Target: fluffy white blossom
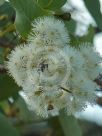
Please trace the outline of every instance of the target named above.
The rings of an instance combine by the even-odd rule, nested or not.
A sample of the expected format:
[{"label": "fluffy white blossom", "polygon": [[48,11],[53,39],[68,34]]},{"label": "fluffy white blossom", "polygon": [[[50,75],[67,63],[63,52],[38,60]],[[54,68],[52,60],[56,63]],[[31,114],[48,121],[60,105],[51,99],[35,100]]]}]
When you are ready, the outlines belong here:
[{"label": "fluffy white blossom", "polygon": [[63,79],[64,78],[65,78],[67,72],[67,79],[68,81],[68,77],[70,74],[70,65],[68,55],[66,59],[66,54],[61,50],[57,48],[53,47],[55,48],[49,46],[44,48],[36,48],[35,50],[31,44],[31,49],[32,47],[30,58],[27,64],[27,73],[31,79],[35,84],[39,84],[38,83],[42,85],[42,84],[46,86],[51,86],[52,88],[52,86],[60,84]]},{"label": "fluffy white blossom", "polygon": [[93,47],[91,47],[87,44],[80,46],[80,50],[69,46],[69,40],[67,32],[63,22],[56,19],[52,17],[45,17],[43,18],[36,19],[33,25],[32,34],[29,35],[30,39],[27,45],[17,47],[13,50],[9,56],[9,60],[6,65],[10,74],[14,78],[18,85],[22,87],[24,91],[25,97],[24,95],[25,100],[29,106],[30,109],[35,111],[39,115],[46,117],[50,115],[57,115],[61,109],[65,109],[67,112],[67,114],[73,114],[77,111],[85,110],[87,102],[91,104],[95,103],[95,92],[97,85],[93,80],[97,77],[100,72],[101,68],[100,66],[101,60],[99,55]]},{"label": "fluffy white blossom", "polygon": [[[9,71],[8,71],[11,76],[13,76],[13,77],[19,86],[22,86],[23,82],[26,80],[27,76],[26,71],[25,73],[26,69],[26,63],[29,59],[30,51],[29,53],[27,49],[28,48],[24,48],[25,44],[24,46],[20,46],[19,48],[19,46],[14,49],[8,57],[9,60],[6,64]],[[27,45],[25,46],[27,47]]]},{"label": "fluffy white blossom", "polygon": [[84,44],[80,46],[80,51],[85,60],[84,68],[87,72],[90,79],[93,80],[100,74],[102,73],[101,60],[102,62],[100,55],[96,50],[94,46],[88,43],[84,43]]},{"label": "fluffy white blossom", "polygon": [[64,23],[60,20],[56,19],[53,17],[42,17],[44,18],[39,18],[33,22],[32,27],[32,31],[28,39],[31,42],[37,44],[37,46],[57,46],[59,47],[64,46],[69,43],[69,39],[70,41],[69,36],[67,30]]}]

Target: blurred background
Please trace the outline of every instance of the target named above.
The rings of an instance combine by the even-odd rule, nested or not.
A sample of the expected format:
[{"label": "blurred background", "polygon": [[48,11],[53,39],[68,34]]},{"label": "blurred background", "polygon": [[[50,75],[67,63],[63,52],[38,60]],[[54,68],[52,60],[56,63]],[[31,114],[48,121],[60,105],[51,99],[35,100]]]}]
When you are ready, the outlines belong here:
[{"label": "blurred background", "polygon": [[[33,112],[29,110],[23,98],[23,93],[21,89],[14,82],[10,77],[5,74],[7,72],[4,66],[4,62],[7,58],[7,56],[11,49],[12,49],[19,44],[27,42],[19,35],[19,34],[15,29],[13,26],[15,19],[16,15],[15,11],[11,6],[8,1],[6,1],[0,0],[0,113],[1,113],[7,117],[8,123],[10,122],[14,127],[19,130],[21,136],[73,136],[76,132],[76,136],[102,136],[102,75],[101,75],[97,78],[97,82],[100,86],[96,91],[98,98],[96,102],[96,105],[92,106],[88,105],[85,111],[78,113],[75,114],[75,117],[69,116],[68,118],[64,115],[60,116],[50,117],[46,119],[39,117]],[[82,0],[68,0],[66,4],[62,7],[62,10],[71,14],[71,19],[70,21],[66,21],[66,26],[67,24],[69,28],[69,32],[70,32],[75,35],[79,40],[81,42],[87,41],[88,42],[92,42],[96,48],[98,52],[102,55],[102,31],[97,25],[95,20],[91,15],[85,5],[84,1]],[[0,134],[2,134],[2,127],[3,125],[0,121]],[[100,10],[102,13],[102,0],[100,0]],[[69,132],[72,131],[74,131],[74,129],[77,129],[74,134]],[[14,134],[10,135],[6,133],[6,135],[5,136],[15,136]],[[95,7],[94,0],[93,1],[92,9],[94,5]],[[66,117],[62,119],[62,116]],[[70,126],[72,122],[73,126]],[[66,135],[66,131],[70,131],[67,133]],[[0,119],[1,117],[3,115],[0,115]],[[102,21],[102,18],[99,19]],[[7,123],[5,122],[4,126]],[[0,136],[4,136],[4,135],[0,135]]]}]

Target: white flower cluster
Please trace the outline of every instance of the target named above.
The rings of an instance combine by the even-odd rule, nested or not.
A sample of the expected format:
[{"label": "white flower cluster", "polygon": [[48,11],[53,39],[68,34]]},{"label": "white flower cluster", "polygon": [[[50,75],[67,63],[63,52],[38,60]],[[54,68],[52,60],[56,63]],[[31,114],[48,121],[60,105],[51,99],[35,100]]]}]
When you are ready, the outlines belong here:
[{"label": "white flower cluster", "polygon": [[47,46],[60,46],[62,47],[68,44],[70,40],[69,37],[67,30],[65,27],[64,23],[62,21],[58,20],[53,17],[46,17],[42,18],[39,18],[35,20],[32,26],[33,26],[32,31],[28,39],[29,39],[30,42],[34,43],[38,46],[40,47]]},{"label": "white flower cluster", "polygon": [[10,74],[15,80],[19,86],[23,88],[25,96],[25,99],[30,108],[40,115],[44,117],[48,117],[50,115],[54,115],[58,114],[61,109],[66,109],[68,114],[73,114],[77,111],[83,110],[86,106],[87,101],[93,105],[95,98],[95,91],[97,86],[93,80],[101,73],[101,65],[100,67],[101,60],[99,55],[94,48],[86,43],[86,44],[80,46],[80,49],[77,49],[70,47],[70,39],[67,31],[63,22],[52,17],[44,17],[36,20],[33,24],[33,28],[31,33],[28,39],[29,39],[28,44],[21,46],[17,47],[13,50],[9,56],[9,60],[7,63],[7,67]]}]

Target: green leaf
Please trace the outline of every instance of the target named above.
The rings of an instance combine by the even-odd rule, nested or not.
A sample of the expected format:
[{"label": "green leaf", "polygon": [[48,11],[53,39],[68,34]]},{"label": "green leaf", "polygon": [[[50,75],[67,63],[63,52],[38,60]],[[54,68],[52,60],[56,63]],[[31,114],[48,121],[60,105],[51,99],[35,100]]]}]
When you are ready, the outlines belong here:
[{"label": "green leaf", "polygon": [[49,6],[48,8],[52,10],[57,10],[61,8],[67,1],[68,0],[52,0],[52,2]]},{"label": "green leaf", "polygon": [[76,22],[75,21],[71,19],[70,21],[65,21],[65,25],[68,30],[69,33],[73,33],[74,35],[76,27]]},{"label": "green leaf", "polygon": [[95,19],[96,23],[101,30],[102,28],[102,15],[100,9],[100,5],[99,0],[93,0],[95,1],[91,0],[84,0],[86,6],[89,11],[93,17]]},{"label": "green leaf", "polygon": [[74,118],[76,117],[65,115],[67,114],[63,111],[61,111],[59,116],[59,120],[60,122],[64,132],[64,136],[82,136],[82,133],[80,128],[78,124],[76,119]]},{"label": "green leaf", "polygon": [[0,136],[20,136],[18,131],[13,127],[5,116],[0,113]]},{"label": "green leaf", "polygon": [[0,48],[0,64],[3,64],[4,62],[4,48]]},{"label": "green leaf", "polygon": [[0,6],[0,16],[2,19],[0,21],[0,28],[1,30],[8,24],[14,21],[15,13],[15,11],[12,7],[9,2],[4,2],[3,5]]},{"label": "green leaf", "polygon": [[57,136],[64,136],[63,130],[61,124],[59,120],[59,116],[53,116],[55,117],[51,117],[47,119],[48,125],[51,126],[51,127],[54,131],[54,135]]},{"label": "green leaf", "polygon": [[20,95],[16,101],[15,100],[14,106],[19,109],[19,113],[18,114],[20,119],[26,122],[32,120],[32,117],[30,111],[29,111],[27,106],[24,100]]},{"label": "green leaf", "polygon": [[57,10],[61,8],[66,2],[68,0],[37,0],[38,3],[42,8],[52,10]]},{"label": "green leaf", "polygon": [[52,4],[52,0],[37,0],[37,3],[43,8],[44,8],[48,7],[51,2]]},{"label": "green leaf", "polygon": [[12,78],[5,74],[0,74],[0,101],[6,99],[11,96],[14,95],[16,94],[14,93],[17,93],[20,89],[21,88],[17,86],[17,85]]},{"label": "green leaf", "polygon": [[77,37],[76,35],[76,37],[72,34],[70,34],[70,40],[71,38],[70,42],[70,45],[74,47],[80,47],[78,46],[86,42],[89,43],[93,43],[93,39],[95,32],[94,28],[91,26],[90,26],[88,30],[88,34],[84,35],[85,36]]},{"label": "green leaf", "polygon": [[[30,23],[29,18],[26,17],[28,16],[24,16],[26,15],[22,13],[21,15],[21,13],[17,11],[16,14],[16,23],[15,21],[16,28],[22,36],[23,37],[27,37],[28,34],[31,28],[31,21]],[[23,20],[24,20],[24,21],[23,22]]]},{"label": "green leaf", "polygon": [[78,38],[78,39],[81,43],[86,42],[94,43],[93,42],[93,40],[95,32],[94,28],[91,26],[90,26],[88,30],[88,34],[84,36]]},{"label": "green leaf", "polygon": [[4,0],[0,0],[0,6],[6,1]]},{"label": "green leaf", "polygon": [[27,37],[28,34],[31,28],[31,24],[33,20],[37,17],[41,16],[45,14],[45,11],[40,8],[38,4],[37,4],[35,0],[10,0],[11,4],[12,4],[16,11],[16,19],[15,23],[16,27],[19,32],[23,37]]}]

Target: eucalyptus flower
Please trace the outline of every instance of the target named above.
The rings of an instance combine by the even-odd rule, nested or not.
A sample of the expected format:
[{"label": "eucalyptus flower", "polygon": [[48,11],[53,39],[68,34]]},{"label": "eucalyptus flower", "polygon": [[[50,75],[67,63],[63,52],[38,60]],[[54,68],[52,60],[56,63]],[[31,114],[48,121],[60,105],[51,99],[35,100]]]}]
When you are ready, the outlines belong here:
[{"label": "eucalyptus flower", "polygon": [[58,115],[61,109],[65,109],[68,115],[73,114],[77,111],[82,111],[87,107],[87,103],[94,104],[96,98],[95,91],[97,86],[94,80],[98,75],[101,71],[101,60],[100,55],[96,52],[95,48],[90,46],[86,43],[81,45],[79,49],[70,46],[68,33],[66,28],[63,22],[52,17],[43,17],[39,18],[33,22],[33,26],[32,31],[28,37],[28,44],[17,46],[11,53],[8,57],[9,61],[5,63],[8,69],[9,74],[13,77],[19,86],[21,86],[24,91],[24,98],[30,109],[34,111],[39,115],[46,117],[50,115]]},{"label": "eucalyptus flower", "polygon": [[43,18],[39,18],[35,20],[32,24],[32,31],[28,39],[31,42],[37,44],[37,46],[56,46],[61,47],[66,46],[69,42],[70,40],[69,35],[64,23],[60,20],[56,19],[53,17],[41,17]]}]

